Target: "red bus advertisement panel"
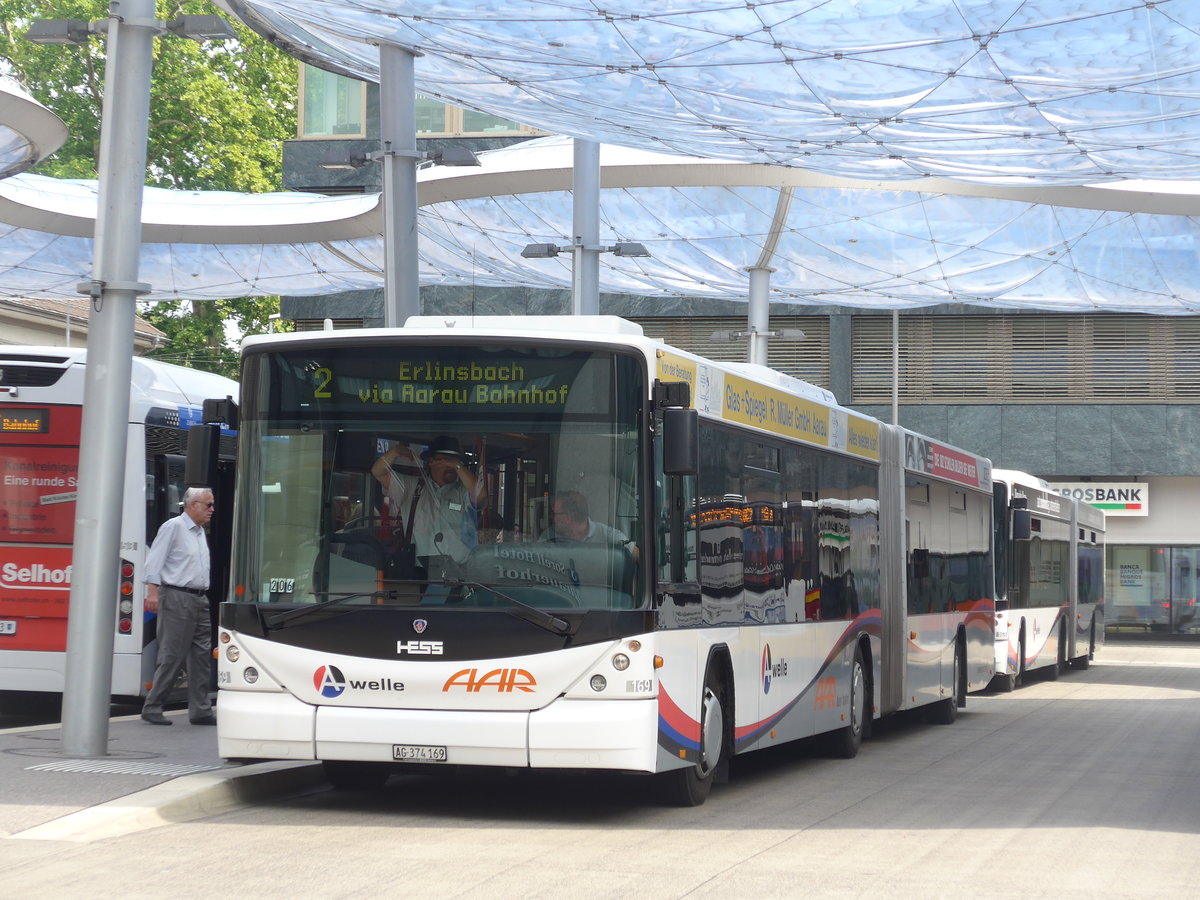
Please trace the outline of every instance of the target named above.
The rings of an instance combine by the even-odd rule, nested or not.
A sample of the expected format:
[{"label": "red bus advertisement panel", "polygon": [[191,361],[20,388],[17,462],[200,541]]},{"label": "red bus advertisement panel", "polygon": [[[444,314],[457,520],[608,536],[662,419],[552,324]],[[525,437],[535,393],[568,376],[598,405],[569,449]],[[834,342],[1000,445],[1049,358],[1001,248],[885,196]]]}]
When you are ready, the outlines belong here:
[{"label": "red bus advertisement panel", "polygon": [[77,406],[0,406],[0,422],[4,423],[0,436],[0,543],[72,544],[77,484],[81,409]]},{"label": "red bus advertisement panel", "polygon": [[30,404],[0,404],[0,650],[65,651],[72,559],[72,549],[78,470],[81,412],[78,405]]}]

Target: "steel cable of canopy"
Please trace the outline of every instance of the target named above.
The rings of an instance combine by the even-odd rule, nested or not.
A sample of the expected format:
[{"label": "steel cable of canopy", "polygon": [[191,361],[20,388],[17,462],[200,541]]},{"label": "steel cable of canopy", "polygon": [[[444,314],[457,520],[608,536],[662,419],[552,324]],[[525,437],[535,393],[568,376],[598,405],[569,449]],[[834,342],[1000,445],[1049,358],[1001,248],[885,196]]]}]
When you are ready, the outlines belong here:
[{"label": "steel cable of canopy", "polygon": [[628,0],[583,5],[575,0],[443,0],[433,7],[423,0],[223,0],[223,5],[263,35],[309,63],[377,81],[379,42],[396,44],[418,53],[416,88],[427,96],[575,138],[717,159],[795,167],[858,179],[901,180],[932,176],[984,183],[1081,185],[1135,178],[1182,179],[1200,178],[1200,68],[1194,50],[1200,27],[1200,4],[1186,1],[1054,0],[776,0],[770,3],[671,0],[650,4]]}]

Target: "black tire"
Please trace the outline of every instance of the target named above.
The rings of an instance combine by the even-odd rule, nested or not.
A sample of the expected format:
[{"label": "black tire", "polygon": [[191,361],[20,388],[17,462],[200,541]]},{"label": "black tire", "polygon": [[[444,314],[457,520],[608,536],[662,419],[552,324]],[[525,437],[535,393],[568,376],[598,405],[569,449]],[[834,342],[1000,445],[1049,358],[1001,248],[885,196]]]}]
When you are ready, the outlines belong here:
[{"label": "black tire", "polygon": [[997,691],[1009,693],[1014,691],[1017,685],[1017,676],[1014,674],[1001,674],[994,677],[992,685]]},{"label": "black tire", "polygon": [[1095,641],[1095,622],[1093,618],[1089,634],[1089,644],[1087,653],[1077,658],[1072,661],[1073,666],[1078,670],[1085,670],[1089,669],[1091,660],[1094,655]]},{"label": "black tire", "polygon": [[1024,625],[1022,622],[1022,628],[1019,639],[1019,655],[1017,672],[1012,676],[1014,680],[1014,687],[1019,687],[1025,685],[1027,676],[1025,664],[1026,656]]},{"label": "black tire", "polygon": [[856,645],[850,677],[850,700],[849,721],[847,725],[830,733],[827,739],[827,745],[831,756],[843,759],[855,758],[859,751],[867,728],[868,708],[867,689],[869,682],[864,661],[861,645]]},{"label": "black tire", "polygon": [[695,807],[703,804],[710,793],[716,771],[723,762],[728,751],[730,726],[727,713],[729,708],[724,681],[711,667],[706,674],[704,691],[702,695],[700,728],[701,734],[699,759],[692,765],[662,773],[658,777],[661,796],[664,802],[674,806]]},{"label": "black tire", "polygon": [[325,778],[335,790],[376,790],[382,787],[391,775],[393,767],[386,763],[327,760],[322,763]]},{"label": "black tire", "polygon": [[962,691],[963,675],[963,665],[961,647],[961,643],[956,641],[952,677],[952,691],[951,696],[940,700],[927,707],[926,718],[930,724],[941,725],[951,725],[956,721],[958,710],[961,705],[965,706],[965,696]]}]

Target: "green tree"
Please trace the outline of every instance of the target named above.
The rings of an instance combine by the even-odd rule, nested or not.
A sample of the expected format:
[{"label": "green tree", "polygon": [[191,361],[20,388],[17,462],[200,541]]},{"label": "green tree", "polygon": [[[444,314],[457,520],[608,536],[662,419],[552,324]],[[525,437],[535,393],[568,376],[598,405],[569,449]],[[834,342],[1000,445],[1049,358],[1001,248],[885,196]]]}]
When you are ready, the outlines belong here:
[{"label": "green tree", "polygon": [[[147,184],[180,190],[278,191],[281,182],[282,142],[296,133],[297,63],[240,24],[232,21],[237,41],[199,43],[171,36],[155,42],[147,152]],[[33,171],[58,178],[96,178],[105,62],[105,40],[97,35],[79,47],[37,46],[22,38],[32,20],[47,18],[73,18],[91,22],[108,16],[107,0],[0,0],[0,68],[68,124],[68,143]],[[278,311],[278,297],[180,303],[142,303],[140,313],[168,335],[168,344],[153,356],[190,361],[195,367],[234,373],[237,352],[226,337],[228,324],[243,334],[266,330],[270,314]],[[167,20],[185,14],[221,14],[205,0],[158,0],[157,17]]]}]

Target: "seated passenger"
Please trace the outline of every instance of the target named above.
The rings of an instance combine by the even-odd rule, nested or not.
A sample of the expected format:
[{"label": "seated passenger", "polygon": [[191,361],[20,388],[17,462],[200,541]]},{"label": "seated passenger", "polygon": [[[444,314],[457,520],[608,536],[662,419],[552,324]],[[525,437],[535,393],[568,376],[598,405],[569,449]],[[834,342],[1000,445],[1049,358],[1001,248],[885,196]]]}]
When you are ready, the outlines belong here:
[{"label": "seated passenger", "polygon": [[554,496],[551,508],[552,524],[539,535],[542,541],[564,541],[602,543],[627,547],[634,560],[637,561],[638,551],[636,545],[621,531],[606,524],[592,520],[589,515],[587,500],[583,494],[577,491],[563,491]]}]

